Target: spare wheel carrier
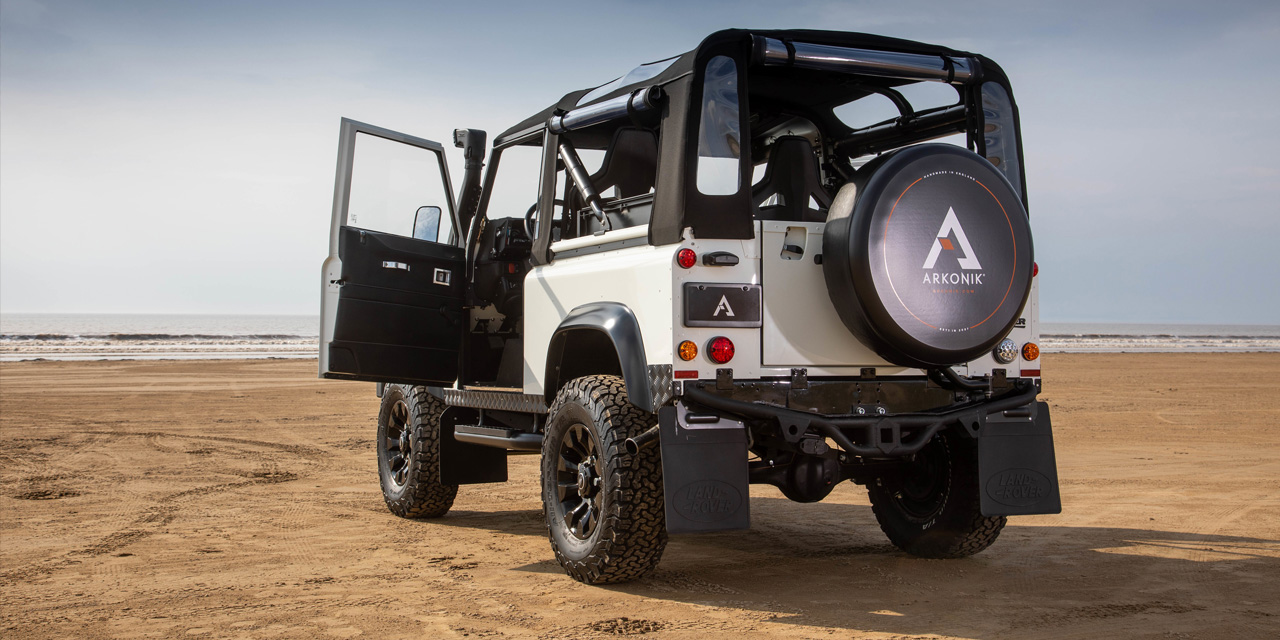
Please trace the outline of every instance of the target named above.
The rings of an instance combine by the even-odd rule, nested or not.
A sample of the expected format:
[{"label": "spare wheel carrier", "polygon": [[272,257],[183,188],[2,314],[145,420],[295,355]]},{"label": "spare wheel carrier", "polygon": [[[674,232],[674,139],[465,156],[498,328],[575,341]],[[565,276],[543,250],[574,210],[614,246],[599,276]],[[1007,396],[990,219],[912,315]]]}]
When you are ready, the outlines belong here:
[{"label": "spare wheel carrier", "polygon": [[1029,296],[1033,261],[1032,237],[1024,207],[1006,177],[985,159],[961,147],[945,144],[920,144],[883,155],[859,170],[856,180],[841,189],[830,210],[823,240],[823,267],[830,299],[851,332],[888,361],[905,366],[926,368],[966,363],[991,350],[1013,328]]}]

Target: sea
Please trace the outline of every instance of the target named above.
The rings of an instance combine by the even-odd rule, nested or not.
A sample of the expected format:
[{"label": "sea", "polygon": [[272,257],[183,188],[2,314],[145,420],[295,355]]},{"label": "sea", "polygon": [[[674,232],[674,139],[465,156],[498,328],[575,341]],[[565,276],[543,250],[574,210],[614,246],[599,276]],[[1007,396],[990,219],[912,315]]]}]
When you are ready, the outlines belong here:
[{"label": "sea", "polygon": [[21,360],[180,359],[315,358],[318,352],[319,318],[314,315],[189,315],[167,314],[54,314],[0,313],[0,362]]},{"label": "sea", "polygon": [[[316,358],[318,349],[319,319],[313,315],[175,315],[153,314],[46,314],[0,313],[0,361],[43,360]],[[1041,323],[1040,345],[1043,352],[1280,352],[1280,325],[1140,324],[1114,323]]]}]

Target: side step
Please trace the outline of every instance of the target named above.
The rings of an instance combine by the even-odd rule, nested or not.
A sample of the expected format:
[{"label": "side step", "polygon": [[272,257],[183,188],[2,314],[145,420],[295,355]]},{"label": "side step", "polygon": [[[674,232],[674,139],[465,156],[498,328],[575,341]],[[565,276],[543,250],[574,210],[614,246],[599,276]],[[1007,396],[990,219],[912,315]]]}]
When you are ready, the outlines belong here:
[{"label": "side step", "polygon": [[514,429],[476,425],[455,425],[453,437],[460,442],[515,451],[541,451],[543,437],[539,434],[526,432]]}]

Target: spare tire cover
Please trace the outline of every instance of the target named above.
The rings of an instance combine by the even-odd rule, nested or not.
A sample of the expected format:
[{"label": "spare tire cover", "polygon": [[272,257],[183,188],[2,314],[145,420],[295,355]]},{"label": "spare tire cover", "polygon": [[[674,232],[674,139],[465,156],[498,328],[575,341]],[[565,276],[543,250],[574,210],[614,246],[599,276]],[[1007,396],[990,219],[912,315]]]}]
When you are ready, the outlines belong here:
[{"label": "spare tire cover", "polygon": [[913,367],[945,366],[967,362],[991,350],[1013,328],[1029,295],[1033,260],[1030,228],[1022,203],[1004,175],[983,158],[963,148],[944,144],[921,144],[884,155],[861,169],[855,185],[847,185],[831,208],[823,240],[823,269],[830,297],[841,318],[854,335],[890,362]]}]

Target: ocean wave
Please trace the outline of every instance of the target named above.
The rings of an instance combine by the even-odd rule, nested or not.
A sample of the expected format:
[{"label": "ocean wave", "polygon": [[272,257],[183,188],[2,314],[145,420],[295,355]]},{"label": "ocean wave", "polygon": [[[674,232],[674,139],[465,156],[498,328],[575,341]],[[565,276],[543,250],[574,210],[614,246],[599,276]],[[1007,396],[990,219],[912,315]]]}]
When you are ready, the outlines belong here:
[{"label": "ocean wave", "polygon": [[1045,334],[1040,337],[1039,345],[1044,352],[1082,353],[1125,352],[1275,352],[1280,351],[1280,335],[1174,335],[1090,334]]},{"label": "ocean wave", "polygon": [[306,340],[314,341],[319,339],[317,335],[276,334],[180,334],[158,333],[118,333],[96,334],[73,334],[43,333],[41,334],[0,334],[0,342],[29,342],[38,341],[51,342],[74,341],[116,341],[120,342],[141,341],[194,341],[253,340],[264,341],[295,340],[299,341]]},{"label": "ocean wave", "polygon": [[1241,334],[1237,335],[1215,334],[1167,334],[1163,333],[1151,334],[1086,333],[1042,333],[1041,339],[1100,339],[1123,340],[1151,340],[1155,339],[1178,340],[1278,340],[1280,336],[1272,334]]}]

